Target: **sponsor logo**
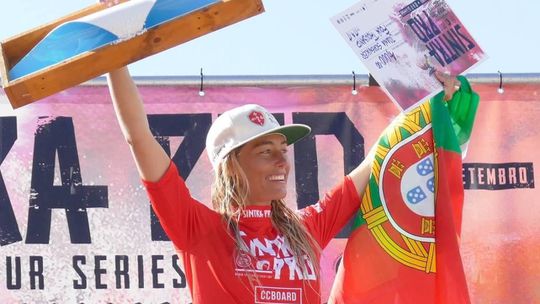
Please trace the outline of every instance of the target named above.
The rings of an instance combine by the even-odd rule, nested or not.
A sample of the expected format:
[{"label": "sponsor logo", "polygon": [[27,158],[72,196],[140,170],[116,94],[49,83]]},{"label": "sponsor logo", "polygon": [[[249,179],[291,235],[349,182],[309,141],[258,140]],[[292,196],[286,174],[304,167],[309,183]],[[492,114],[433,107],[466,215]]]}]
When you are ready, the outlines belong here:
[{"label": "sponsor logo", "polygon": [[264,115],[260,112],[256,111],[253,111],[249,114],[249,118],[251,122],[260,126],[263,126],[265,121]]},{"label": "sponsor logo", "polygon": [[273,287],[257,286],[255,289],[255,304],[302,304],[302,290],[299,288],[283,288]]},{"label": "sponsor logo", "polygon": [[[278,236],[274,239],[258,238],[249,239],[245,233],[241,231],[240,233],[246,245],[246,250],[238,250],[234,258],[236,269],[236,275],[256,274],[259,278],[270,278],[278,280],[282,279],[297,280],[316,280],[316,274],[313,264],[306,255],[299,258],[294,256],[288,244],[283,236]],[[302,264],[303,262],[307,270],[307,274],[302,273]]]},{"label": "sponsor logo", "polygon": [[253,210],[247,209],[249,210],[242,210],[242,217],[245,218],[270,218],[271,216],[271,210]]}]

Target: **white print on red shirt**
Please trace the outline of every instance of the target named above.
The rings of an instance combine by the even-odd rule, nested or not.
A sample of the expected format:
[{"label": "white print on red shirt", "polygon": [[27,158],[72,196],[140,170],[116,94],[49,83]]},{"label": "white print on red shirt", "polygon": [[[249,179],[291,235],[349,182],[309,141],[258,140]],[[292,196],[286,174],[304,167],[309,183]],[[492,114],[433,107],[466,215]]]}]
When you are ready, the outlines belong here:
[{"label": "white print on red shirt", "polygon": [[241,275],[247,273],[255,273],[264,277],[273,278],[278,280],[282,279],[297,280],[317,280],[314,267],[307,255],[303,255],[300,260],[301,262],[305,263],[308,272],[305,277],[298,262],[299,260],[294,256],[283,236],[278,235],[275,239],[271,240],[264,238],[257,238],[249,239],[244,232],[239,231],[250,253],[240,250],[235,255],[236,274]]},{"label": "white print on red shirt", "polygon": [[256,210],[247,209],[249,210],[242,210],[242,218],[270,218],[271,216],[271,210],[260,210],[254,209]]},{"label": "white print on red shirt", "polygon": [[285,288],[275,287],[259,286],[255,286],[255,304],[293,304],[302,304],[302,288]]}]

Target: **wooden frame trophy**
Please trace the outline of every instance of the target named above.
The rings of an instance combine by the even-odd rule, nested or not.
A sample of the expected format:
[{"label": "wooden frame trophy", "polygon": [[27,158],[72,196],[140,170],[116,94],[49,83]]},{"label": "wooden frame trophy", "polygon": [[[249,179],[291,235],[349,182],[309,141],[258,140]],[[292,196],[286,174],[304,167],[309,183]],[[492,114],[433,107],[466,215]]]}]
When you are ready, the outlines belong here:
[{"label": "wooden frame trophy", "polygon": [[91,6],[29,31],[6,40],[0,43],[0,74],[2,78],[2,86],[13,108],[17,108],[53,94],[144,58],[263,12],[264,8],[261,0],[118,0],[116,5],[110,6],[102,3]]}]

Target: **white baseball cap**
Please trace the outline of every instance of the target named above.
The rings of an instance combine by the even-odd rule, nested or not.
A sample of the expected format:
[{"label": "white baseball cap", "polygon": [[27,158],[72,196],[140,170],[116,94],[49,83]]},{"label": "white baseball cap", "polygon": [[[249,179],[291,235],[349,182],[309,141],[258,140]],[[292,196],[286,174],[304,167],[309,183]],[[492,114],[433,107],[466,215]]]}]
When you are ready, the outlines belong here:
[{"label": "white baseball cap", "polygon": [[236,148],[241,146],[250,141],[265,135],[277,133],[285,136],[288,145],[292,144],[303,138],[309,134],[311,130],[309,126],[302,124],[292,124],[281,126],[277,121],[274,116],[261,106],[254,104],[248,104],[227,111],[220,115],[211,126],[206,139],[206,149],[210,160],[214,169],[216,169],[226,155]]}]

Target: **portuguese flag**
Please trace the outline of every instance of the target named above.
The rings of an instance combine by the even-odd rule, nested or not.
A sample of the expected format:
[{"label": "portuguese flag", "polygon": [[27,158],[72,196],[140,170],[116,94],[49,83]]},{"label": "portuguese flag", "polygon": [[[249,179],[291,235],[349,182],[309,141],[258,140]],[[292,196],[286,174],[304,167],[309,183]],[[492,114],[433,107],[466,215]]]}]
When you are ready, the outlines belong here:
[{"label": "portuguese flag", "polygon": [[461,88],[448,103],[443,100],[444,92],[410,112],[399,115],[384,132],[379,140],[368,186],[362,198],[360,211],[356,221],[356,227],[349,239],[332,290],[329,303],[415,303],[470,303],[469,296],[459,249],[463,200],[462,165],[462,154],[469,140],[479,100],[478,95],[472,91],[467,79],[460,76]]}]

